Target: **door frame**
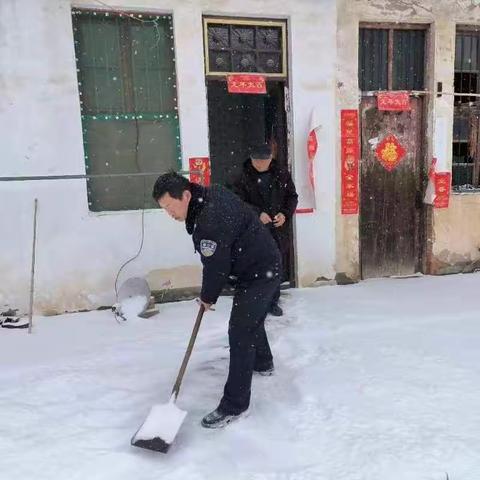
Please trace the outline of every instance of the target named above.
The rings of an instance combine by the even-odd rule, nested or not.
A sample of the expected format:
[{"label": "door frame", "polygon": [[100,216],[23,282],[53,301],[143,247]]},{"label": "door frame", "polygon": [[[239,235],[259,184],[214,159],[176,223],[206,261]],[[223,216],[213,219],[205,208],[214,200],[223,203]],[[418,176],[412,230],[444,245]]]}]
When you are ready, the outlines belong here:
[{"label": "door frame", "polygon": [[[280,74],[263,74],[267,81],[278,81],[283,83],[284,93],[284,104],[286,124],[286,137],[285,141],[287,168],[293,178],[295,168],[293,158],[294,149],[293,126],[293,116],[291,99],[290,70],[290,46],[289,42],[290,20],[285,18],[249,17],[243,16],[221,15],[214,15],[204,14],[202,17],[204,75],[206,94],[208,91],[208,81],[226,81],[226,76],[231,73],[247,73],[245,72],[209,72],[209,65],[208,36],[208,23],[221,23],[258,26],[264,26],[273,25],[281,28],[282,34],[282,56],[283,68]],[[292,218],[291,226],[290,267],[290,287],[296,287],[299,281],[298,272],[298,260],[296,244],[297,231],[295,213]],[[207,115],[208,134],[210,138],[210,122]]]},{"label": "door frame", "polygon": [[[393,30],[425,30],[424,59],[424,91],[410,91],[411,95],[423,97],[421,113],[422,117],[421,136],[427,140],[424,144],[419,158],[421,173],[420,183],[422,187],[422,207],[419,216],[419,229],[417,242],[418,246],[417,259],[417,270],[423,273],[430,273],[433,256],[433,207],[423,203],[423,196],[425,192],[428,180],[429,159],[433,157],[433,109],[434,97],[428,93],[434,91],[433,62],[434,57],[432,31],[432,23],[409,23],[375,22],[359,22],[357,33],[359,43],[360,29],[364,28],[371,29],[389,29],[388,46],[388,69],[387,77],[388,91],[391,90],[393,78]],[[362,263],[362,251],[360,229],[361,204],[360,204],[358,227],[358,245],[359,275],[363,280]],[[360,111],[361,101],[364,97],[376,96],[379,91],[360,91],[359,116],[360,140],[361,143],[362,127]],[[361,198],[362,181],[359,177],[359,198]],[[359,71],[357,77],[357,85],[360,90]],[[362,148],[360,143],[360,154]],[[360,155],[360,162],[363,160]]]}]

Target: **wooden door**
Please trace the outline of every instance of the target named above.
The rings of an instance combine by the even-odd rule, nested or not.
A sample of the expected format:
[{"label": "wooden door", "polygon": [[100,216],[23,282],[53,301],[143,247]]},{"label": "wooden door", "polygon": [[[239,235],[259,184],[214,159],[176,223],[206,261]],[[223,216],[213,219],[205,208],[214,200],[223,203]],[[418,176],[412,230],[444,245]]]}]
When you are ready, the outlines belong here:
[{"label": "wooden door", "polygon": [[[421,270],[424,246],[425,213],[423,207],[423,189],[425,144],[427,140],[424,136],[424,97],[411,93],[424,90],[426,82],[425,57],[428,29],[426,25],[388,24],[362,24],[359,33],[359,84],[362,94],[360,109],[361,136],[360,189],[360,264],[362,278],[380,277],[398,275],[409,275]],[[378,110],[378,95],[386,90],[391,93],[385,97],[395,99],[395,91],[409,92],[410,106],[402,111]]]},{"label": "wooden door", "polygon": [[422,98],[411,97],[411,110],[399,112],[383,111],[378,110],[376,97],[364,97],[361,106],[361,167],[360,249],[362,278],[366,278],[413,274],[420,269],[421,248],[422,178],[423,148],[424,139],[422,135]]}]

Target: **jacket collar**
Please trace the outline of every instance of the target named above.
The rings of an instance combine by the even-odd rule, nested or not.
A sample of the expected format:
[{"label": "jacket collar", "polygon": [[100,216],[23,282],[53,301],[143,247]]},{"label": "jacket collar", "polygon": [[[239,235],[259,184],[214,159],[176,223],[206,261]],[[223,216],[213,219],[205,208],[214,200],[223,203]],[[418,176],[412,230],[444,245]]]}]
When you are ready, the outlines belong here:
[{"label": "jacket collar", "polygon": [[190,185],[190,191],[192,195],[189,203],[186,221],[185,223],[187,232],[192,235],[199,215],[205,205],[208,195],[208,189],[192,182]]},{"label": "jacket collar", "polygon": [[257,176],[267,172],[271,173],[275,176],[277,172],[277,165],[275,159],[270,163],[269,169],[265,172],[258,172],[253,166],[250,158],[244,162],[243,167],[245,173],[252,176]]}]

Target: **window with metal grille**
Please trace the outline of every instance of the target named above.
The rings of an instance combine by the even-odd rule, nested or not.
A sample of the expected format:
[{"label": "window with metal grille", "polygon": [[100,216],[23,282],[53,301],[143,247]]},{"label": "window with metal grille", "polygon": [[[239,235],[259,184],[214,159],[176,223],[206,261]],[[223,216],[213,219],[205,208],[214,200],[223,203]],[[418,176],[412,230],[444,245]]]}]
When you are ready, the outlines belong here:
[{"label": "window with metal grille", "polygon": [[230,73],[260,73],[267,76],[285,77],[287,72],[286,67],[286,22],[279,22],[255,20],[233,20],[213,18],[204,18],[206,74],[220,76]]},{"label": "window with metal grille", "polygon": [[416,91],[424,89],[424,63],[425,29],[406,28],[402,29],[394,28],[384,28],[378,26],[360,28],[359,37],[359,86],[362,91],[399,90],[412,90]]},{"label": "window with metal grille", "polygon": [[480,94],[480,84],[479,80],[480,68],[480,32],[467,28],[457,31],[456,38],[454,81],[454,116],[452,158],[452,184],[454,189],[458,191],[475,189],[480,187],[480,158],[479,145],[480,137],[479,133],[480,123],[480,97],[472,96],[468,94]]},{"label": "window with metal grille", "polygon": [[87,180],[89,208],[94,211],[143,209],[154,206],[150,192],[157,175],[124,177],[117,174],[159,173],[172,169],[178,169],[181,163],[179,125],[177,110],[175,66],[172,19],[169,15],[160,16],[115,14],[108,12],[80,10],[74,9],[72,13],[84,143],[86,169],[88,174],[113,174],[113,177],[91,178]]}]

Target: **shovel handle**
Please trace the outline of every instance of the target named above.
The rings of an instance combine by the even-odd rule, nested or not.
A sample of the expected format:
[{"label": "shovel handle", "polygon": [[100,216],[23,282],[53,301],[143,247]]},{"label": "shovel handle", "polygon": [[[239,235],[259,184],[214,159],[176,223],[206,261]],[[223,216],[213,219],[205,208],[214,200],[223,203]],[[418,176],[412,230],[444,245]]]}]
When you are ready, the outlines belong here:
[{"label": "shovel handle", "polygon": [[183,361],[178,374],[176,381],[172,390],[172,395],[176,401],[178,395],[183,377],[190,357],[192,352],[195,341],[199,330],[203,315],[205,311],[205,308],[202,303],[199,309],[195,323],[192,332],[188,346],[184,356]]}]

